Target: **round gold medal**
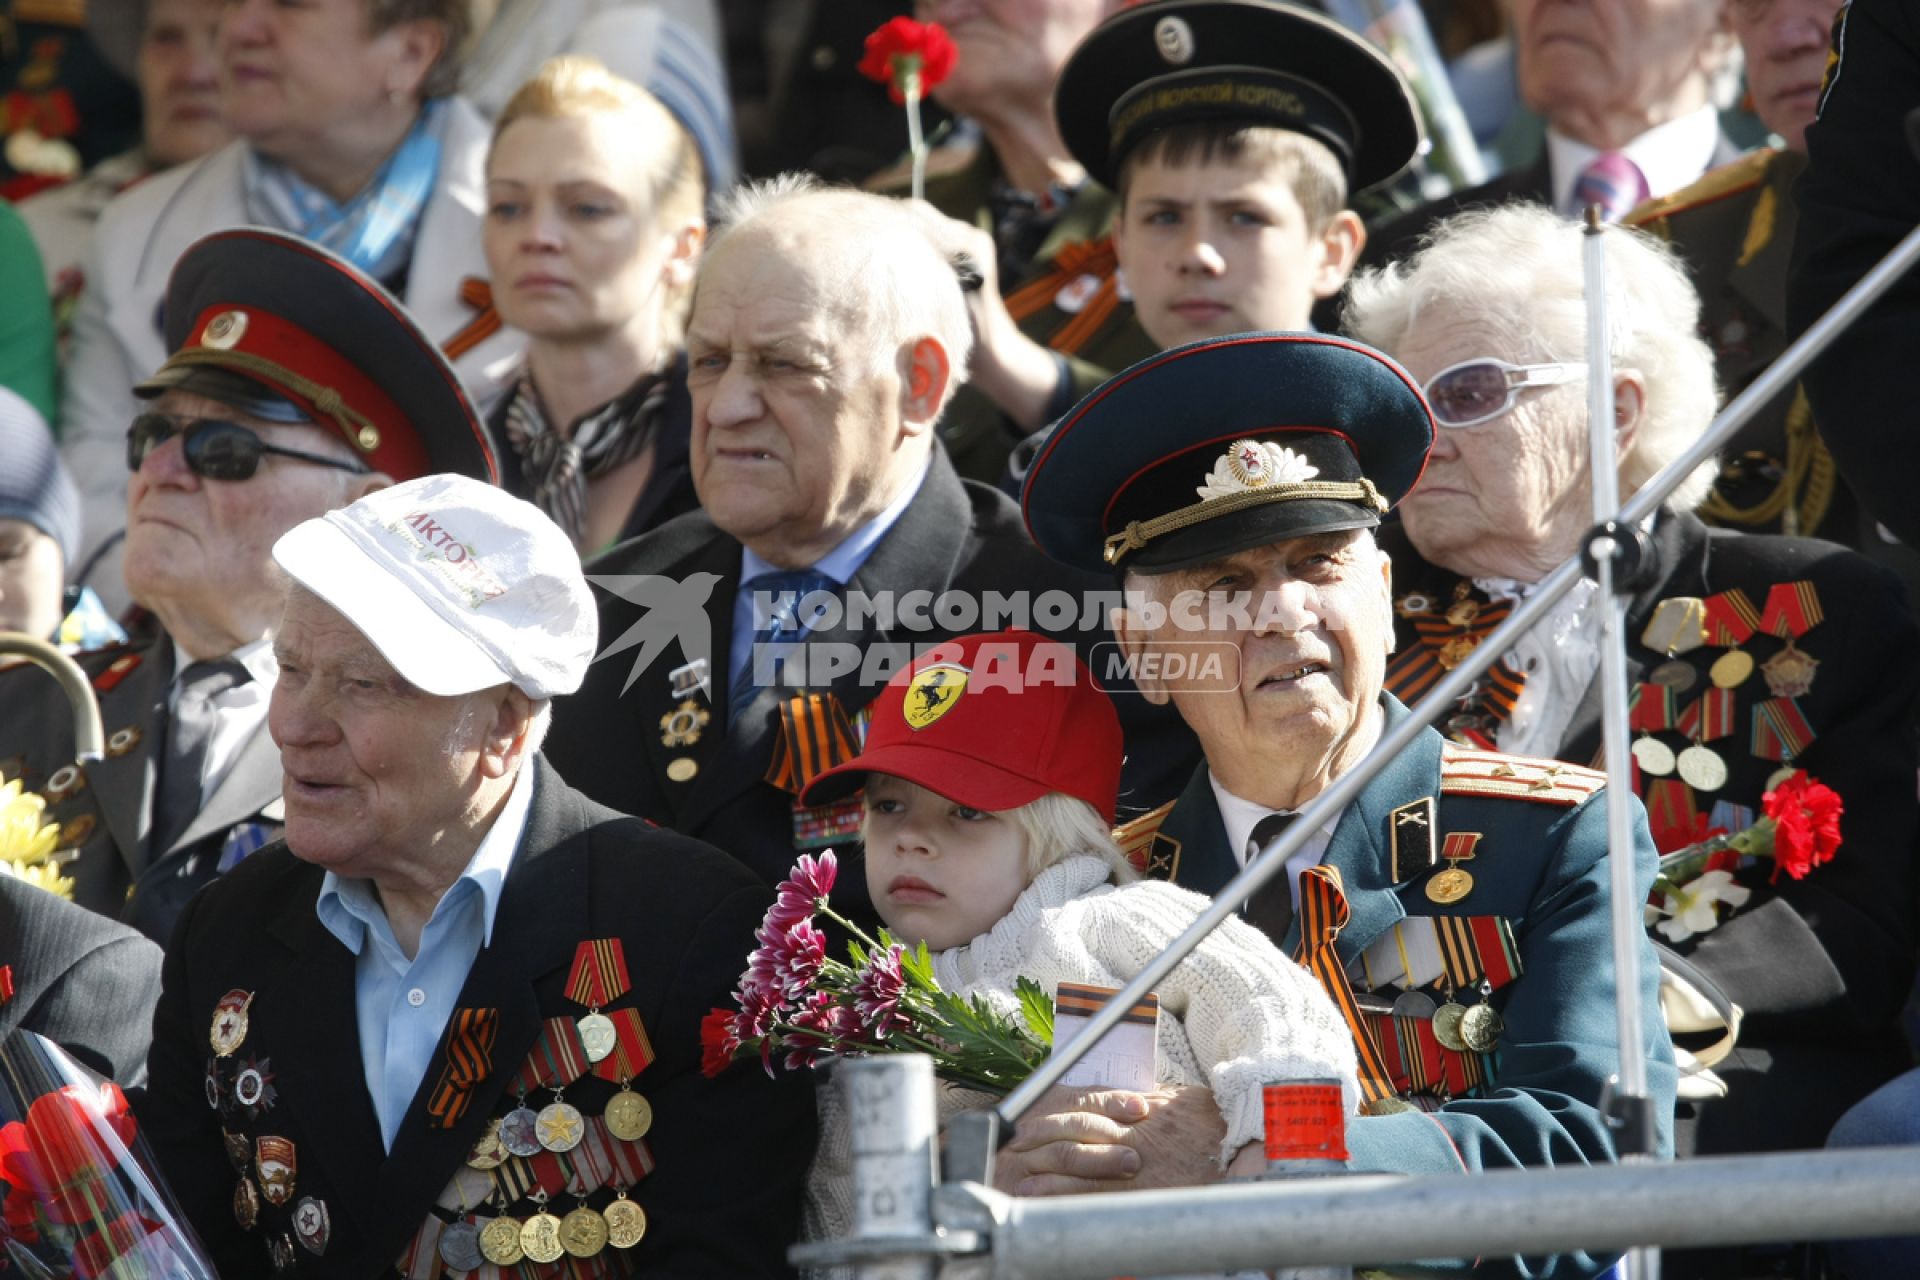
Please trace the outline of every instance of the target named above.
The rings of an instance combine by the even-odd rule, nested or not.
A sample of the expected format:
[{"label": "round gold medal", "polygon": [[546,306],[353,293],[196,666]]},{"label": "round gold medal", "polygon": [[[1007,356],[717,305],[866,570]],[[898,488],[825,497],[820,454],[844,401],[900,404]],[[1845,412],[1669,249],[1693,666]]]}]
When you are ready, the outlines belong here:
[{"label": "round gold medal", "polygon": [[539,1263],[550,1263],[561,1257],[565,1251],[560,1240],[561,1219],[543,1209],[520,1226],[520,1247],[527,1258]]},{"label": "round gold medal", "polygon": [[1503,1019],[1490,1005],[1482,1003],[1467,1009],[1461,1018],[1460,1035],[1467,1048],[1478,1053],[1492,1052],[1505,1028]]},{"label": "round gold medal", "polygon": [[608,1240],[614,1247],[624,1249],[633,1247],[644,1237],[647,1227],[646,1213],[638,1204],[622,1196],[607,1205],[603,1215],[608,1231]]},{"label": "round gold medal", "polygon": [[1729,774],[1725,762],[1710,748],[1696,743],[1679,754],[1677,764],[1679,774],[1688,786],[1698,791],[1716,791],[1726,784]]},{"label": "round gold medal", "polygon": [[559,1237],[561,1245],[567,1253],[577,1258],[591,1258],[606,1249],[610,1236],[609,1227],[602,1215],[587,1205],[582,1205],[570,1212],[561,1222]]},{"label": "round gold medal", "polygon": [[1663,777],[1673,773],[1676,763],[1675,754],[1671,748],[1655,738],[1649,736],[1636,739],[1631,746],[1631,753],[1643,774]]},{"label": "round gold medal", "polygon": [[610,1019],[596,1011],[578,1019],[576,1024],[585,1056],[590,1063],[597,1063],[607,1058],[613,1051],[617,1038],[614,1025]]},{"label": "round gold medal", "polygon": [[567,1102],[557,1099],[538,1112],[535,1124],[535,1131],[540,1147],[556,1153],[564,1153],[578,1147],[584,1136],[584,1120],[579,1110]]},{"label": "round gold medal", "polygon": [[236,1186],[233,1198],[233,1210],[236,1221],[242,1230],[252,1230],[260,1212],[260,1196],[251,1178],[243,1175]]},{"label": "round gold medal", "polygon": [[1461,1023],[1466,1011],[1465,1006],[1449,1001],[1438,1009],[1432,1018],[1432,1027],[1436,1039],[1442,1046],[1455,1051],[1464,1051],[1467,1045],[1461,1036]]},{"label": "round gold medal", "polygon": [[497,1117],[489,1120],[487,1126],[467,1157],[466,1164],[476,1170],[490,1170],[505,1162],[509,1155],[500,1140],[501,1119]]},{"label": "round gold medal", "polygon": [[480,1250],[486,1260],[498,1266],[508,1266],[518,1263],[524,1255],[521,1239],[522,1225],[512,1217],[502,1216],[491,1220],[480,1231]]},{"label": "round gold medal", "polygon": [[699,763],[692,758],[683,756],[672,759],[667,765],[666,774],[671,781],[684,783],[692,780],[699,773]]},{"label": "round gold medal", "polygon": [[652,1120],[651,1106],[643,1096],[630,1090],[623,1089],[607,1101],[603,1119],[611,1136],[624,1141],[637,1141],[645,1136],[650,1129]]},{"label": "round gold medal", "polygon": [[1470,873],[1457,867],[1450,867],[1432,876],[1425,886],[1426,897],[1437,904],[1450,904],[1460,901],[1470,893],[1474,882]]},{"label": "round gold medal", "polygon": [[1751,656],[1740,649],[1735,648],[1728,651],[1715,661],[1709,671],[1709,677],[1715,686],[1725,689],[1735,688],[1747,680],[1754,670],[1754,662]]}]

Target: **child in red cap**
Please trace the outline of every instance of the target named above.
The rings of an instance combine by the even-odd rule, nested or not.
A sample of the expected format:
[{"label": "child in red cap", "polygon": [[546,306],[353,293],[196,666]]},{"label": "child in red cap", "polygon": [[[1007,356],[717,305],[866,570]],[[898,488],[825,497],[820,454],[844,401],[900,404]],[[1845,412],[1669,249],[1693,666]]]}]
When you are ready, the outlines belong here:
[{"label": "child in red cap", "polygon": [[[1113,703],[1067,644],[1012,630],[959,638],[926,654],[894,678],[873,705],[869,733],[860,755],[814,778],[803,802],[819,804],[865,783],[865,868],[873,904],[896,939],[928,943],[940,985],[962,996],[979,995],[1017,1022],[1015,981],[1024,975],[1051,992],[1061,981],[1120,987],[1170,944],[1209,905],[1207,898],[1165,882],[1140,880],[1110,835],[1124,749]],[[1312,977],[1246,922],[1229,917],[1161,983],[1157,1065],[1159,1083],[1211,1086],[1227,1126],[1220,1164],[1262,1137],[1262,1085],[1286,1078],[1338,1078],[1351,1114],[1359,1098],[1351,1038],[1337,1010]],[[851,1205],[844,1126],[824,1089],[822,1133],[809,1193],[809,1235],[844,1234]],[[943,1093],[942,1114],[984,1103],[984,1095]]]}]

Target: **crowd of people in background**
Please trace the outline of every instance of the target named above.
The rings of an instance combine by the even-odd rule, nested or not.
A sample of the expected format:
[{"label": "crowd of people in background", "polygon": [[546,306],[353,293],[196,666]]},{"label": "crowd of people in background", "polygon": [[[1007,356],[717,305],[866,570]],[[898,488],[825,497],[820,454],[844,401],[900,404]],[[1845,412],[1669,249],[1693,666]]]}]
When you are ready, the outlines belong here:
[{"label": "crowd of people in background", "polygon": [[[750,1004],[797,857],[835,850],[839,915],[931,950],[941,982],[1018,1017],[1018,980],[1119,986],[1265,855],[1285,865],[1161,985],[1154,1088],[1054,1087],[997,1154],[995,1184],[1018,1196],[1185,1186],[1262,1173],[1260,1085],[1338,1080],[1352,1170],[1412,1175],[1919,1142],[1920,551],[1897,378],[1920,291],[1906,282],[1683,475],[1673,465],[1920,217],[1920,162],[1900,121],[1920,104],[1920,13],[1895,0],[0,0],[0,630],[64,650],[98,706],[105,753],[85,760],[67,688],[0,650],[0,780],[42,800],[54,852],[0,863],[0,1034],[32,1029],[128,1090],[173,1196],[222,1274],[437,1275],[786,1275],[788,1246],[849,1230],[849,1118],[825,1072],[714,1068],[709,1010]],[[1620,500],[1655,493],[1624,607],[1631,762],[1605,760],[1604,598],[1582,579],[1388,760],[1369,754],[1610,518],[1592,490],[1609,439]],[[1920,1267],[1920,1237],[1672,1250],[1678,1280],[1882,1280]],[[1630,1135],[1606,1111],[1623,1046],[1607,880],[1619,844],[1648,907],[1635,949],[1649,1124]],[[1423,1261],[1419,1274],[1602,1277],[1618,1258],[1571,1247],[1550,1256]],[[1592,386],[1585,220],[1601,223],[1612,392]],[[1057,681],[1009,690],[989,673],[1058,650]],[[1313,831],[1295,817],[1359,770],[1356,797]],[[910,18],[907,50],[874,76],[874,35]],[[1608,832],[1608,777],[1632,786],[1630,830]],[[984,1095],[943,1084],[942,1123]]]}]

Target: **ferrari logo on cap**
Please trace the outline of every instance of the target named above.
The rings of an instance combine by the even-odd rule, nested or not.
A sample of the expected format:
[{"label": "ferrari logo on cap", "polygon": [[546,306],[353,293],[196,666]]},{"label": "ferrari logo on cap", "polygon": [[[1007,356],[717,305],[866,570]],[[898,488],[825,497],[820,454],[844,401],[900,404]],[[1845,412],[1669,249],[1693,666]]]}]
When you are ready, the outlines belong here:
[{"label": "ferrari logo on cap", "polygon": [[248,326],[248,316],[244,311],[228,310],[217,315],[208,323],[201,337],[201,345],[218,350],[227,350],[237,345],[244,335]]},{"label": "ferrari logo on cap", "polygon": [[903,706],[903,715],[909,727],[917,731],[935,723],[955,705],[965,690],[969,675],[968,669],[950,664],[937,664],[916,673],[908,685]]}]

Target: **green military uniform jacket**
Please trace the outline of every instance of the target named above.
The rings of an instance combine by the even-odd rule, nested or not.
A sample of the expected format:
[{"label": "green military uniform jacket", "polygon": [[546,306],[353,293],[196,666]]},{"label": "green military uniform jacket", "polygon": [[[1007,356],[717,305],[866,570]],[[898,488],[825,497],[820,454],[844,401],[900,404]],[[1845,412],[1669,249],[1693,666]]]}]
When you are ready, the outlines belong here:
[{"label": "green military uniform jacket", "polygon": [[[1503,917],[1509,924],[1522,972],[1487,997],[1505,1023],[1483,1088],[1440,1104],[1350,1120],[1347,1137],[1354,1171],[1423,1174],[1612,1161],[1616,1152],[1599,1102],[1606,1080],[1620,1069],[1608,896],[1607,825],[1600,776],[1586,769],[1456,748],[1430,728],[1371,781],[1339,820],[1321,864],[1340,871],[1352,915],[1335,944],[1357,993],[1367,989],[1362,953],[1412,917]],[[1203,765],[1142,846],[1149,873],[1203,893],[1216,894],[1240,870]],[[1650,945],[1640,938],[1642,1022],[1659,1155],[1671,1155],[1676,1079],[1673,1053],[1657,999],[1658,966]],[[1540,1278],[1596,1275],[1608,1261],[1571,1254],[1484,1261],[1473,1274]],[[1450,905],[1436,904],[1424,890],[1436,874],[1444,874],[1449,835],[1475,834],[1471,891]],[[1653,879],[1656,855],[1638,802],[1633,805],[1636,894],[1643,900]],[[1388,727],[1408,714],[1391,696],[1382,696]],[[1291,954],[1299,948],[1299,917],[1278,943]],[[1403,819],[1430,799],[1435,803],[1428,823]],[[1122,831],[1128,845],[1139,843],[1140,823]]]},{"label": "green military uniform jacket", "polygon": [[[1036,252],[1033,261],[1005,290],[1010,310],[1027,336],[1068,358],[1072,404],[1111,375],[1158,350],[1134,319],[1131,301],[1118,278],[1109,233],[1118,205],[1113,194],[1089,180],[1077,191]],[[1000,481],[1009,452],[1027,433],[973,386],[961,386],[938,427],[960,476],[992,484]],[[994,155],[983,144],[966,166],[927,179],[927,200],[946,214],[993,232],[989,193],[1000,171]]]},{"label": "green military uniform jacket", "polygon": [[[1701,332],[1713,350],[1724,403],[1730,402],[1777,359],[1789,343],[1786,315],[1787,280],[1798,217],[1791,189],[1807,165],[1803,153],[1763,148],[1713,170],[1688,187],[1639,207],[1625,220],[1670,243],[1685,261],[1702,301]],[[1767,403],[1722,449],[1723,465],[1713,495],[1698,513],[1709,523],[1743,531],[1820,537],[1852,547],[1895,570],[1906,580],[1910,596],[1920,585],[1920,552],[1883,538],[1839,475],[1798,385]]]}]

